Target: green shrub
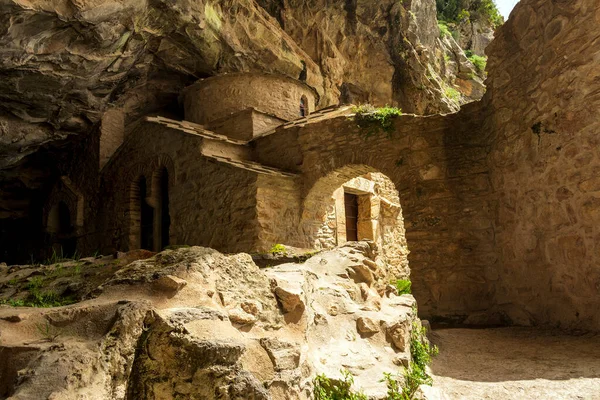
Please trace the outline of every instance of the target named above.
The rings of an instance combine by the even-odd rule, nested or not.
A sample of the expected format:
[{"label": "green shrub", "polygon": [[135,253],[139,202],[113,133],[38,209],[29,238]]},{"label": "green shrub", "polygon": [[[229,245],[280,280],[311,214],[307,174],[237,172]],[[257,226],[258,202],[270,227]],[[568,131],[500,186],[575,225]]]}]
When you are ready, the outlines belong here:
[{"label": "green shrub", "polygon": [[441,21],[438,22],[438,26],[440,33],[440,38],[443,39],[443,38],[452,36],[452,34],[446,23],[447,22]]},{"label": "green shrub", "polygon": [[343,376],[342,380],[334,380],[330,379],[323,374],[317,375],[314,381],[314,395],[315,400],[368,400],[367,396],[362,393],[356,393],[352,391],[352,386],[354,382],[352,374],[346,370],[341,370],[342,376]]},{"label": "green shrub", "polygon": [[25,301],[21,299],[0,299],[0,305],[8,305],[14,307],[22,307],[26,306]]},{"label": "green shrub", "polygon": [[287,251],[284,245],[280,244],[274,244],[269,251],[271,253],[274,255],[276,254],[287,255]]},{"label": "green shrub", "polygon": [[354,119],[359,127],[365,132],[365,136],[368,137],[373,135],[382,131],[387,133],[389,138],[394,129],[393,122],[395,118],[402,115],[401,110],[395,107],[386,106],[381,108],[376,108],[370,105],[361,105],[353,108],[354,115]]},{"label": "green shrub", "polygon": [[444,90],[444,95],[449,99],[453,101],[457,102],[460,100],[461,96],[460,92],[457,90],[449,86],[446,86]]},{"label": "green shrub", "polygon": [[487,57],[483,56],[479,56],[474,54],[471,53],[473,52],[468,52],[472,54],[469,55],[467,54],[468,59],[471,61],[479,72],[484,72],[486,68],[487,62]]},{"label": "green shrub", "polygon": [[399,295],[407,294],[411,294],[411,281],[406,279],[400,279],[396,280],[395,285]]}]

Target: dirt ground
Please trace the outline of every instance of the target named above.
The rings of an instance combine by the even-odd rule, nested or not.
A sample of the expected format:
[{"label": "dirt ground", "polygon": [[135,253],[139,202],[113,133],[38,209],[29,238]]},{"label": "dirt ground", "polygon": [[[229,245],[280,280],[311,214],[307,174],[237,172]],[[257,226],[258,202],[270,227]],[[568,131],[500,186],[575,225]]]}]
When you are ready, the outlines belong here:
[{"label": "dirt ground", "polygon": [[497,328],[493,329],[440,329],[432,331],[432,340],[440,349],[440,353],[434,360],[431,367],[434,377],[434,386],[443,390],[449,399],[600,399],[600,336],[596,335],[568,336],[563,333],[525,328]]}]

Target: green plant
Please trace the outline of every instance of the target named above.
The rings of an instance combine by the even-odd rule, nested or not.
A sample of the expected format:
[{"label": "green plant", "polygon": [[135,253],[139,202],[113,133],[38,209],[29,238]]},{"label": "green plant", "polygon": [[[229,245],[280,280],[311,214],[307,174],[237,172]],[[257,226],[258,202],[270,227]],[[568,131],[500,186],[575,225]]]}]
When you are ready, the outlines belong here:
[{"label": "green plant", "polygon": [[386,400],[409,400],[409,398],[405,397],[404,388],[400,380],[401,377],[393,377],[391,373],[384,373],[384,378],[379,382],[385,382],[388,390]]},{"label": "green plant", "polygon": [[48,341],[53,342],[62,334],[57,328],[53,326],[47,321],[44,322],[46,323],[37,323],[36,326],[37,329],[44,339]]},{"label": "green plant", "polygon": [[473,54],[469,51],[467,51],[466,54],[468,58],[474,65],[479,72],[484,72],[486,68],[487,62],[487,57],[483,56],[480,56]]},{"label": "green plant", "polygon": [[77,300],[69,296],[65,297],[62,297],[52,290],[48,290],[42,291],[44,281],[42,277],[37,276],[29,280],[27,287],[29,291],[29,295],[23,305],[30,307],[54,307],[66,305],[74,303]]},{"label": "green plant", "polygon": [[61,246],[60,254],[56,252],[56,249],[53,249],[51,254],[49,258],[47,258],[44,262],[45,265],[49,265],[54,264],[68,260],[65,256],[64,256],[62,247]]},{"label": "green plant", "polygon": [[357,393],[352,390],[352,386],[354,382],[352,374],[346,370],[341,370],[342,378],[341,380],[336,380],[330,379],[323,374],[316,376],[314,380],[314,395],[315,400],[367,400],[367,396],[360,392]]},{"label": "green plant", "polygon": [[386,132],[390,136],[394,129],[393,120],[402,114],[401,110],[395,107],[388,107],[376,108],[370,105],[361,105],[353,108],[354,119],[359,127],[365,132],[365,136],[368,137],[382,131]]},{"label": "green plant", "polygon": [[274,255],[276,254],[287,255],[287,251],[284,245],[280,244],[274,244],[269,251],[271,253]]},{"label": "green plant", "polygon": [[411,281],[407,279],[399,279],[395,281],[395,285],[399,295],[408,294],[412,293],[411,292]]},{"label": "green plant", "polygon": [[426,373],[426,366],[431,362],[432,358],[440,352],[436,345],[431,346],[426,337],[426,329],[419,324],[413,323],[410,342],[411,356],[412,360],[409,369],[408,375],[410,380],[419,381],[419,384],[432,384],[432,378]]},{"label": "green plant", "polygon": [[464,9],[463,9],[458,13],[457,18],[460,21],[464,21],[469,20],[471,16],[470,12]]},{"label": "green plant", "polygon": [[449,99],[455,102],[459,101],[461,97],[461,95],[459,91],[449,86],[444,87],[444,95]]},{"label": "green plant", "polygon": [[5,300],[7,299],[1,299],[0,301],[0,305],[2,305],[6,304],[13,307],[22,307],[26,306],[25,303],[25,301],[21,299],[11,299]]},{"label": "green plant", "polygon": [[440,38],[443,39],[443,38],[452,36],[452,34],[446,22],[442,21],[438,21],[438,26],[440,33]]},{"label": "green plant", "polygon": [[405,369],[401,377],[393,377],[392,374],[385,373],[382,382],[385,382],[388,390],[387,395],[387,400],[411,400],[416,391],[420,385],[432,385],[432,379],[426,370],[427,365],[431,362],[432,357],[438,354],[438,350],[437,346],[431,346],[426,338],[426,330],[417,323],[413,323],[410,342],[411,356],[411,361],[408,368]]},{"label": "green plant", "polygon": [[43,278],[40,276],[35,276],[29,280],[29,282],[27,286],[27,289],[31,291],[39,290],[42,287],[43,283]]}]

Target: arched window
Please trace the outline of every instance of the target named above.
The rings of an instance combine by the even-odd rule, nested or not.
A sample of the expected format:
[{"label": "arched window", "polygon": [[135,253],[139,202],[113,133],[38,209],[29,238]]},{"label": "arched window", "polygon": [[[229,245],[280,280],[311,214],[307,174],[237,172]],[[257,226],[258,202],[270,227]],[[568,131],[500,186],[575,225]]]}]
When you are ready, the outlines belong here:
[{"label": "arched window", "polygon": [[307,96],[302,96],[300,100],[300,114],[299,112],[300,117],[304,117],[308,116],[309,111],[308,108],[308,101],[306,97]]}]

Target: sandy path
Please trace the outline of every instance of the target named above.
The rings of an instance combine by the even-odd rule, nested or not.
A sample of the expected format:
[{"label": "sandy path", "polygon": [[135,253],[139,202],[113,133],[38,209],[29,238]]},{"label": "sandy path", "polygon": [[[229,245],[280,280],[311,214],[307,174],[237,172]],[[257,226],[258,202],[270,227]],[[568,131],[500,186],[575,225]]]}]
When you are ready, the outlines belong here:
[{"label": "sandy path", "polygon": [[498,328],[496,329],[440,329],[433,332],[432,341],[440,347],[440,353],[431,365],[434,376],[434,386],[441,388],[450,399],[600,399],[600,335],[568,336],[560,333],[524,328]]}]

